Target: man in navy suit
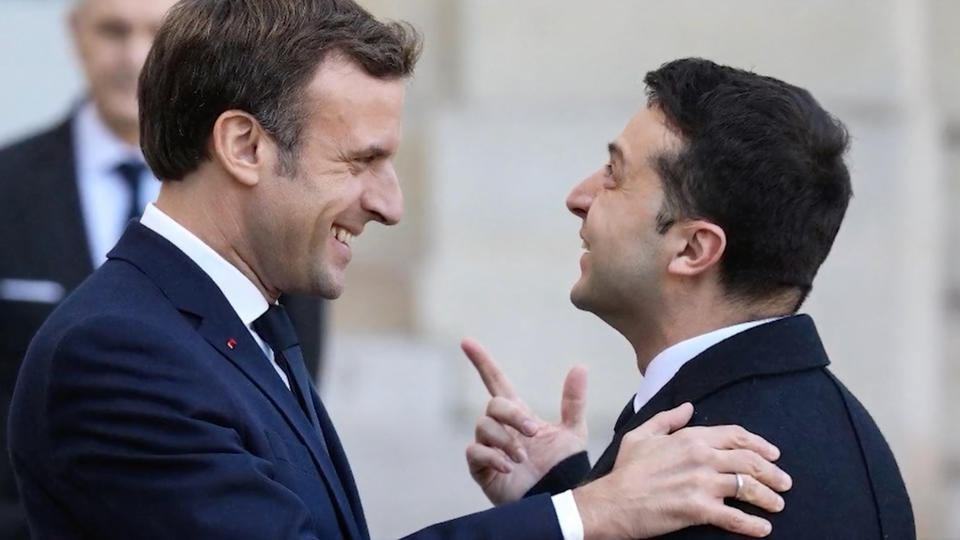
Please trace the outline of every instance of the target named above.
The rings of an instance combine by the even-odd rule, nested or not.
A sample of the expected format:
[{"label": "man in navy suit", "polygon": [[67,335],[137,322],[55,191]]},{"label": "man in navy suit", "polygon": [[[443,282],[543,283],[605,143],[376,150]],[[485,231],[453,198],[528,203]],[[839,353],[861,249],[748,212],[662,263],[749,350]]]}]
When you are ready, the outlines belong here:
[{"label": "man in navy suit", "polygon": [[[150,173],[139,148],[137,80],[155,34],[174,0],[75,0],[69,14],[69,26],[86,85],[86,94],[69,115],[55,126],[0,149],[0,444],[5,456],[0,461],[0,540],[20,540],[27,535],[26,521],[17,495],[13,471],[6,459],[6,419],[18,371],[32,337],[60,301],[102,264],[132,217],[138,217],[159,192],[160,184]],[[286,296],[281,300],[297,327],[309,372],[316,376],[321,361],[323,306],[319,297]]]},{"label": "man in navy suit", "polygon": [[[103,265],[56,309],[32,342],[16,385],[10,419],[11,455],[32,533],[37,538],[368,539],[369,535],[351,469],[330,419],[309,380],[299,339],[277,297],[292,290],[336,298],[342,292],[353,243],[371,220],[392,226],[402,217],[402,198],[392,161],[399,143],[405,79],[412,71],[420,49],[419,35],[406,24],[379,22],[350,0],[184,0],[167,15],[143,69],[139,87],[141,142],[146,160],[163,184],[159,197],[126,232]],[[688,422],[692,409],[685,405],[657,416],[629,434],[610,475],[565,494],[543,494],[424,529],[415,538],[604,538],[648,536],[706,522],[758,537],[770,531],[765,519],[745,519],[723,499],[736,495],[729,473],[742,473],[768,487],[739,495],[741,500],[773,512],[781,507],[777,491],[789,487],[789,477],[771,463],[779,451],[761,438],[731,426],[673,433]]]},{"label": "man in navy suit", "polygon": [[[503,503],[542,493],[555,493],[609,474],[629,431],[659,412],[689,401],[696,407],[693,425],[739,424],[775,443],[784,452],[779,464],[793,476],[795,486],[784,495],[786,510],[777,514],[761,513],[774,524],[771,538],[864,539],[915,539],[911,504],[891,450],[866,410],[827,368],[829,361],[810,316],[796,315],[838,231],[851,196],[850,178],[843,157],[849,140],[843,125],[821,108],[807,90],[767,77],[696,58],[673,61],[647,74],[648,102],[609,146],[609,163],[575,187],[567,201],[569,210],[582,220],[581,276],[570,293],[574,305],[597,315],[631,342],[643,380],[616,423],[613,441],[591,470],[585,452],[586,425],[577,415],[553,426],[540,421],[508,390],[505,377],[476,343],[463,344],[494,396],[468,451],[471,472],[493,501]],[[731,538],[737,536],[715,527],[699,525],[666,536],[689,539]],[[761,488],[754,479],[732,472],[739,494]],[[527,458],[506,472],[497,468],[519,447]],[[518,431],[527,420],[541,426],[533,437],[524,436]],[[583,375],[573,370],[567,385],[578,385]]]}]

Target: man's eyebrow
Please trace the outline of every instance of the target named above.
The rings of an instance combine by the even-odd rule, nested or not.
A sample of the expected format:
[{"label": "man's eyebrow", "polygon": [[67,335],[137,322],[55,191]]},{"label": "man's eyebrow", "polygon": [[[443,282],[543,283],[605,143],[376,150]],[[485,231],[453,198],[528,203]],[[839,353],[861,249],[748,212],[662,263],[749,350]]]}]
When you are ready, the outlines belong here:
[{"label": "man's eyebrow", "polygon": [[608,151],[610,155],[612,160],[620,162],[621,167],[625,162],[624,155],[622,150],[619,145],[615,142],[610,142],[608,145]]},{"label": "man's eyebrow", "polygon": [[390,157],[392,152],[381,146],[375,144],[359,150],[349,152],[346,157],[350,160],[375,160]]}]

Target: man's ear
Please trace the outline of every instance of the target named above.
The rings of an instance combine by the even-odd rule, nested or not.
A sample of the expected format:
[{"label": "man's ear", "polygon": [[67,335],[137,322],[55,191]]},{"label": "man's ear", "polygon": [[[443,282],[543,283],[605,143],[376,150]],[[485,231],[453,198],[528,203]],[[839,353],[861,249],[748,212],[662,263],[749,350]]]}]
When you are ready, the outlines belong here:
[{"label": "man's ear", "polygon": [[222,113],[215,122],[211,136],[211,150],[213,157],[232,178],[244,185],[253,186],[259,182],[263,171],[270,161],[267,155],[269,151],[269,139],[257,120],[244,111],[229,110]]},{"label": "man's ear", "polygon": [[716,224],[701,220],[695,220],[681,223],[672,228],[673,233],[679,235],[677,244],[679,248],[668,265],[668,273],[689,277],[700,275],[717,266],[725,250],[726,242],[725,232]]}]

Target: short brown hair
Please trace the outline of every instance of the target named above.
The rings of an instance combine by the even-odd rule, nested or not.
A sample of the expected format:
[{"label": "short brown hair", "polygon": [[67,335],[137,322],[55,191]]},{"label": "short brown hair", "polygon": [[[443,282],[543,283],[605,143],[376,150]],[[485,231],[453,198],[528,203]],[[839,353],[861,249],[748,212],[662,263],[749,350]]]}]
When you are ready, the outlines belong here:
[{"label": "short brown hair", "polygon": [[352,0],[183,0],[169,11],[144,65],[139,82],[139,109],[141,144],[146,160],[157,177],[163,180],[180,180],[208,158],[208,140],[215,122],[224,111],[235,109],[250,113],[273,138],[283,154],[284,168],[294,162],[303,124],[302,95],[317,68],[329,54],[340,54],[364,69],[369,75],[383,79],[411,76],[423,43],[416,29],[404,22],[380,22]]}]

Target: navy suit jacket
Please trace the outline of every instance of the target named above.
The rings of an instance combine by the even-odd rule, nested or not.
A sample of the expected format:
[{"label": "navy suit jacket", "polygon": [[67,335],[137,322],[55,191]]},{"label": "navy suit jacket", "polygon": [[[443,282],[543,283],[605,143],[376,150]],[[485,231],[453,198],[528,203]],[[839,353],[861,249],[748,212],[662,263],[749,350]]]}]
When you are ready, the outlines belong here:
[{"label": "navy suit jacket", "polygon": [[[138,223],[133,223],[109,256],[109,260],[69,296],[46,321],[29,348],[14,394],[9,425],[10,452],[32,533],[36,539],[171,539],[364,539],[370,537],[350,467],[333,426],[315,392],[311,390],[327,448],[214,282],[174,245]],[[559,538],[560,530],[548,495],[539,496],[441,524],[415,534],[411,538]]]},{"label": "navy suit jacket", "polygon": [[[688,401],[695,405],[695,414],[689,425],[718,425],[737,424],[777,445],[783,454],[777,464],[794,478],[793,488],[784,495],[786,509],[778,514],[762,513],[773,525],[772,539],[865,540],[911,540],[916,538],[912,509],[898,466],[883,436],[867,411],[827,368],[829,361],[811,317],[800,315],[757,326],[716,344],[687,363],[640,411],[633,415],[632,400],[622,416],[612,442],[591,471],[583,453],[567,458],[527,493],[560,492],[611,472],[623,435],[657,414]],[[662,538],[699,540],[741,537],[714,527],[701,526],[678,531]],[[729,503],[755,515],[760,511],[734,500]]]}]

